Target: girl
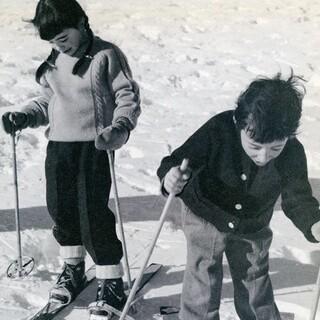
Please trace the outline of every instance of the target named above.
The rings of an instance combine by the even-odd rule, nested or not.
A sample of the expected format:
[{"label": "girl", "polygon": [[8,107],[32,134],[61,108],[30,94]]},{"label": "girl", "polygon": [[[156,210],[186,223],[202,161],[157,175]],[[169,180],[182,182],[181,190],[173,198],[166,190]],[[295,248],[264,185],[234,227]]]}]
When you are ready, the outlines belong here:
[{"label": "girl", "polygon": [[[97,293],[97,304],[106,303],[120,310],[126,299],[123,288],[121,263],[122,253],[121,242],[117,239],[114,215],[108,207],[108,201],[111,184],[110,172],[106,150],[114,150],[120,148],[128,139],[130,132],[136,125],[140,110],[139,88],[133,79],[125,56],[116,46],[95,36],[90,28],[87,15],[75,0],[40,0],[37,5],[34,18],[30,21],[36,28],[42,40],[48,41],[53,47],[48,59],[42,63],[36,72],[36,79],[43,89],[43,94],[26,105],[18,112],[9,112],[3,115],[2,121],[4,129],[8,133],[28,127],[35,128],[42,125],[49,125],[46,132],[49,142],[47,148],[45,167],[47,186],[47,208],[54,222],[53,234],[60,246],[61,255],[65,260],[63,270],[50,293],[50,299],[56,299],[65,304],[70,303],[82,289],[85,282],[85,268],[84,263],[85,249],[89,253],[96,265],[96,276],[99,281],[99,287]],[[92,312],[103,316],[104,311],[95,308]]]}]

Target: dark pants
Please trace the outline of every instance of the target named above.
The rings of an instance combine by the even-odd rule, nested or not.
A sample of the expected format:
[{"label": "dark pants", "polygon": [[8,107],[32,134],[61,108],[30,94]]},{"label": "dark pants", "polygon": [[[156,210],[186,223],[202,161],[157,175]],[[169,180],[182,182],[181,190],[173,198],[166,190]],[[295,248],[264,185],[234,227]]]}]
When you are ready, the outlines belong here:
[{"label": "dark pants", "polygon": [[116,232],[115,218],[113,213],[108,207],[108,203],[111,184],[110,172],[107,153],[96,149],[93,142],[57,142],[49,141],[47,148],[47,154],[45,166],[47,185],[47,204],[48,210],[55,224],[53,231],[55,238],[61,246],[72,246],[83,245],[97,265],[111,265],[118,264],[122,257],[122,248],[121,243],[117,237]]},{"label": "dark pants", "polygon": [[221,233],[211,224],[193,214],[188,208],[184,208],[183,227],[187,242],[187,263],[184,278],[181,306],[180,319],[185,320],[219,320],[219,312],[223,275],[223,253],[225,253],[228,261],[233,282],[235,307],[240,320],[281,320],[280,315],[274,300],[273,291],[268,272],[269,267],[268,254],[272,239],[272,231],[267,227],[256,233],[240,237],[232,233]]}]

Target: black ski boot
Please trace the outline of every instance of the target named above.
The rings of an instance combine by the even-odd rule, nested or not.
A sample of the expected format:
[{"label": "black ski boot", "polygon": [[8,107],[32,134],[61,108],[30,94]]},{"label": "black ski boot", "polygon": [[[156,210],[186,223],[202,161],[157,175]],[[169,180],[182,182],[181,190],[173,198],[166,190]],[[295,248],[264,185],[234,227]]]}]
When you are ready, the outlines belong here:
[{"label": "black ski boot", "polygon": [[68,304],[75,299],[75,298],[83,289],[86,282],[85,269],[85,262],[83,261],[76,265],[72,265],[65,263],[64,264],[62,273],[59,276],[56,283],[50,291],[50,300],[53,301],[60,302],[64,305]]},{"label": "black ski boot", "polygon": [[97,291],[96,302],[91,305],[90,312],[90,319],[110,319],[113,313],[117,311],[120,313],[126,302],[127,297],[124,291],[124,287],[122,278],[118,278],[116,279],[112,279],[98,280],[99,285]]}]

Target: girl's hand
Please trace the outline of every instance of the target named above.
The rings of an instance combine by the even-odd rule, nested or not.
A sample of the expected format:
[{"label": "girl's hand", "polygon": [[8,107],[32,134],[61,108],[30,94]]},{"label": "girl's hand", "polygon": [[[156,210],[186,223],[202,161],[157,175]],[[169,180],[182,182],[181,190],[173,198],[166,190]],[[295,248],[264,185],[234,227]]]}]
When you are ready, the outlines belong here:
[{"label": "girl's hand", "polygon": [[117,122],[112,125],[107,127],[106,127],[101,135],[97,137],[95,144],[97,149],[102,150],[116,150],[122,147],[127,141],[129,137],[129,131],[127,127],[120,122]]},{"label": "girl's hand", "polygon": [[27,127],[28,125],[28,117],[26,113],[22,112],[7,112],[2,115],[2,124],[3,128],[6,133],[11,134],[13,133],[13,129],[15,131],[21,130]]},{"label": "girl's hand", "polygon": [[181,193],[184,187],[188,181],[191,175],[191,170],[192,169],[188,168],[184,171],[181,171],[180,167],[176,165],[176,167],[171,168],[166,175],[164,179],[164,189],[169,193],[177,194]]},{"label": "girl's hand", "polygon": [[313,236],[316,240],[320,242],[320,221],[316,222],[316,223],[312,225],[311,230],[311,232]]}]

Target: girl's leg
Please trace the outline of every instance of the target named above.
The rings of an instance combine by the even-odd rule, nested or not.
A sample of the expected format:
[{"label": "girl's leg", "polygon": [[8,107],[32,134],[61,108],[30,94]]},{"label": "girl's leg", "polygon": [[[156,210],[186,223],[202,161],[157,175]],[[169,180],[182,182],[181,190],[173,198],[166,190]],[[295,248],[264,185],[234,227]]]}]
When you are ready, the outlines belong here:
[{"label": "girl's leg", "polygon": [[259,232],[241,237],[233,235],[228,240],[226,254],[229,264],[234,286],[234,290],[235,306],[238,314],[241,320],[281,320],[280,315],[274,300],[272,285],[268,272],[269,268],[269,256],[268,254],[272,239],[272,230],[267,227],[259,231]]},{"label": "girl's leg", "polygon": [[184,209],[183,228],[187,241],[187,262],[184,276],[180,316],[180,320],[219,320],[219,312],[223,274],[222,258],[225,245],[226,235],[220,232],[211,224],[198,217],[185,207]]},{"label": "girl's leg", "polygon": [[[47,148],[47,155],[45,164],[46,176],[47,206],[49,213],[55,224],[53,228],[53,233],[57,241],[61,246],[60,252],[62,257],[69,260],[70,264],[76,264],[77,259],[83,260],[84,254],[84,249],[82,245],[79,217],[78,205],[77,204],[78,200],[76,184],[78,150],[77,145],[73,143],[57,142],[49,141]],[[74,263],[72,263],[72,259],[75,259]]]},{"label": "girl's leg", "polygon": [[81,152],[79,160],[79,170],[77,187],[78,189],[78,200],[80,216],[80,224],[83,243],[93,260],[97,265],[97,277],[102,279],[111,278],[118,278],[122,276],[122,269],[120,263],[122,256],[122,247],[116,233],[116,229],[115,216],[108,206],[109,196],[111,185],[111,180],[107,152],[95,149],[94,142],[82,142]]},{"label": "girl's leg", "polygon": [[61,273],[58,277],[56,283],[50,291],[50,297],[63,303],[70,303],[82,289],[85,283],[85,267],[84,263],[85,251],[82,245],[77,200],[76,180],[77,172],[78,145],[74,143],[54,142],[50,141],[47,148],[47,156],[45,165],[47,185],[47,202],[48,210],[55,224],[53,229],[53,233],[60,246],[60,253],[65,262]]},{"label": "girl's leg", "polygon": [[115,216],[108,206],[109,196],[111,185],[111,179],[107,152],[96,149],[93,142],[83,143],[80,159],[78,182],[78,191],[80,218],[80,223],[82,234],[82,240],[88,252],[96,264],[96,276],[98,280],[98,286],[96,298],[96,302],[90,306],[90,314],[99,317],[107,317],[107,312],[100,305],[105,303],[119,310],[121,310],[126,300],[122,278],[123,273],[120,261],[122,257],[122,247],[121,243],[117,237],[116,230]]}]

